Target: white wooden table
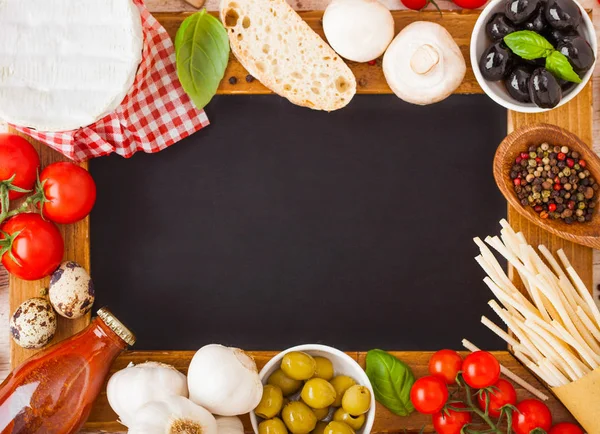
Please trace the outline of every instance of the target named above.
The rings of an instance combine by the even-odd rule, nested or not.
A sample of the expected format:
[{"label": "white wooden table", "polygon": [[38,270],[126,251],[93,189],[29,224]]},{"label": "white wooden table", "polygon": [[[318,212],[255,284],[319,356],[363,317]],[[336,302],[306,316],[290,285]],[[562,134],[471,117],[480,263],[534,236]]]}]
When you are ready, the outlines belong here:
[{"label": "white wooden table", "polygon": [[[8,279],[5,271],[0,265],[0,379],[4,379],[10,371],[9,354],[10,350],[8,325],[10,315],[8,297]],[[593,149],[600,154],[600,92],[600,62],[597,62],[593,77],[594,93],[594,107],[599,110],[594,110]],[[193,11],[197,10],[183,0],[146,0],[147,6],[151,12],[163,12],[187,10]],[[287,0],[298,10],[322,10],[326,7],[330,0]],[[594,0],[579,0],[585,8],[594,10],[593,19],[596,31],[600,36],[600,4]],[[600,284],[600,251],[594,251],[594,289],[595,299],[599,302],[598,284]],[[391,10],[400,10],[405,9],[399,0],[379,0]],[[460,9],[450,2],[445,0],[437,0],[438,4],[442,10]],[[206,4],[207,10],[218,10],[219,0],[207,0]],[[0,124],[0,132],[5,130],[5,126]]]}]

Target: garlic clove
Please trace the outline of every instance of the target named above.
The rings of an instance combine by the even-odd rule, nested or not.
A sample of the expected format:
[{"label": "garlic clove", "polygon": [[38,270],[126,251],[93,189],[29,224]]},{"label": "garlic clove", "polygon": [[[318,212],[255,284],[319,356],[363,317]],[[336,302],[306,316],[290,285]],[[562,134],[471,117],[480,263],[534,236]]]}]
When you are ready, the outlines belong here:
[{"label": "garlic clove", "polygon": [[216,419],[218,431],[218,434],[244,434],[244,427],[242,421],[238,417],[234,416],[217,416]]},{"label": "garlic clove", "polygon": [[173,395],[188,397],[187,378],[172,366],[156,362],[147,362],[136,365],[130,364],[125,368],[115,373],[109,380],[107,386],[107,397],[111,407],[119,417],[121,423],[126,426],[130,426],[139,408],[151,401],[159,401]]},{"label": "garlic clove", "polygon": [[195,404],[188,399],[180,396],[173,396],[168,397],[161,401],[148,402],[137,411],[134,419],[129,429],[128,434],[218,434],[218,429],[216,420],[207,410],[202,407]]}]

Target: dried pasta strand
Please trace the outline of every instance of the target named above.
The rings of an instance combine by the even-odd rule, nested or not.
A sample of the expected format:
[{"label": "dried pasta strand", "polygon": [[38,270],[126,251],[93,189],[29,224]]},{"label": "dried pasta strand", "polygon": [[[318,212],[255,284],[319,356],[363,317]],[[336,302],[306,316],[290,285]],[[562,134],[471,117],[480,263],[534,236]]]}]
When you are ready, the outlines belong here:
[{"label": "dried pasta strand", "polygon": [[520,346],[519,342],[512,337],[493,322],[483,315],[481,318],[481,322],[493,332],[502,339],[508,344],[514,347]]},{"label": "dried pasta strand", "polygon": [[517,326],[514,319],[507,312],[502,310],[499,305],[492,300],[488,304],[496,313],[508,327],[517,337],[520,343],[526,348],[533,358],[537,360],[543,358],[542,354],[535,347],[526,335],[522,333],[521,329]]},{"label": "dried pasta strand", "polygon": [[570,266],[566,268],[569,275],[580,295],[586,302],[590,308],[593,314],[594,318],[596,322],[596,326],[600,326],[600,312],[597,307],[590,293],[585,286],[585,285],[579,276],[573,268]]},{"label": "dried pasta strand", "polygon": [[576,312],[582,322],[588,330],[594,337],[597,341],[600,341],[600,330],[594,325],[592,321],[585,312],[580,305],[579,307],[578,305]]}]

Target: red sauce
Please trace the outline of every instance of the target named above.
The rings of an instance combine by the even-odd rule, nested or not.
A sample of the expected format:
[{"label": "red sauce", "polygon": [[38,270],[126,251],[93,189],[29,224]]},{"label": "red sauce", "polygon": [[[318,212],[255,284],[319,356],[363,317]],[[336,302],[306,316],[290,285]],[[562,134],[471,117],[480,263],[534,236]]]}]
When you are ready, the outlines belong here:
[{"label": "red sauce", "polygon": [[87,328],[78,334],[51,347],[29,359],[13,371],[0,386],[0,428],[2,434],[66,434],[78,432],[85,422],[91,410],[92,404],[101,390],[110,367],[115,359],[128,345],[100,319],[96,318]]}]

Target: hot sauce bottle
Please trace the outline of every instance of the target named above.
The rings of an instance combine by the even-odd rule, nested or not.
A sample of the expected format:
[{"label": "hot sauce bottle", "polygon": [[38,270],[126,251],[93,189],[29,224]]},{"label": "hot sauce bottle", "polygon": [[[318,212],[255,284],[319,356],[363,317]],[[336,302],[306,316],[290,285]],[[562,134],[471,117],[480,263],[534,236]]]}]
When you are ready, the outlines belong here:
[{"label": "hot sauce bottle", "polygon": [[115,358],[129,345],[133,345],[135,338],[133,334],[105,308],[100,308],[98,315],[87,328],[75,335],[35,355],[14,370],[0,386],[0,429],[2,434],[66,434],[77,433],[84,424],[91,410],[92,404],[101,390],[110,367]]}]

